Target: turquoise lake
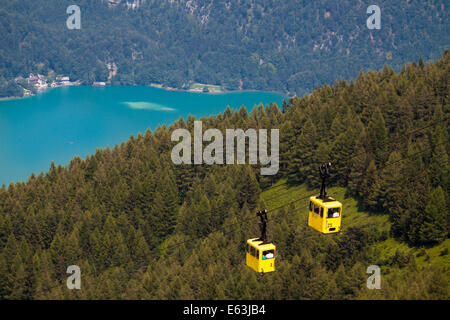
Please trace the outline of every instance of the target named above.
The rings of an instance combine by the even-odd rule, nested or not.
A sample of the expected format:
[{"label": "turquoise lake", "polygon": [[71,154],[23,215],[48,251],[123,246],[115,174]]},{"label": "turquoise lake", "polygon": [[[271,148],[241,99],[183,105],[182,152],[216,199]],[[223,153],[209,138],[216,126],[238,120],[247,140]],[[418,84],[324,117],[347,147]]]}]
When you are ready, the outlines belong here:
[{"label": "turquoise lake", "polygon": [[20,99],[0,101],[0,186],[11,182],[26,181],[32,173],[46,172],[53,160],[56,164],[67,165],[74,156],[86,157],[86,155],[95,153],[97,148],[113,147],[128,139],[132,135],[143,133],[149,128],[153,130],[159,125],[169,125],[182,116],[186,119],[189,114],[198,117],[213,115],[223,112],[228,105],[235,110],[244,105],[250,112],[254,105],[274,103],[280,106],[287,97],[280,94],[267,92],[234,92],[219,94],[212,94],[172,91],[151,87],[140,86],[106,87],[101,88],[81,86],[52,89],[32,97]]}]

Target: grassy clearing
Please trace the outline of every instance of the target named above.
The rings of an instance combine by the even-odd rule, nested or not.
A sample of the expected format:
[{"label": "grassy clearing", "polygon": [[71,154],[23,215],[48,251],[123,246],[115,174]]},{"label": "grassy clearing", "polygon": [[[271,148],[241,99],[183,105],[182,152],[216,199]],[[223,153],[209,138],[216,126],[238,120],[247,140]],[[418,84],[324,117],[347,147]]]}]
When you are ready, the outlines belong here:
[{"label": "grassy clearing", "polygon": [[[371,214],[358,210],[358,200],[352,197],[346,197],[346,189],[339,187],[329,188],[328,193],[343,203],[343,217],[342,224],[344,228],[355,226],[360,226],[369,224],[377,226],[382,231],[389,231],[390,227],[389,218],[387,214]],[[262,197],[269,211],[272,208],[276,208],[283,205],[301,198],[306,198],[294,203],[294,207],[298,210],[299,214],[303,214],[306,222],[307,211],[309,200],[309,195],[316,195],[315,190],[310,190],[304,185],[293,186],[283,185],[282,186],[262,192]],[[281,184],[285,182],[285,180],[280,180],[277,184]]]},{"label": "grassy clearing", "polygon": [[382,261],[387,261],[396,254],[397,250],[398,250],[404,254],[410,254],[414,255],[417,265],[420,266],[436,265],[441,266],[450,271],[450,253],[448,253],[450,246],[450,238],[440,244],[429,248],[421,247],[423,248],[412,247],[393,238],[390,238],[386,240],[375,244],[374,247],[378,249],[380,253],[380,257]]},{"label": "grassy clearing", "polygon": [[[405,243],[393,238],[388,237],[388,239],[374,244],[373,248],[379,252],[380,256],[380,262],[390,261],[399,249],[404,254],[412,253],[416,260],[417,266],[438,265],[450,271],[450,238],[438,245],[427,248],[422,248],[412,247]],[[343,203],[343,213],[342,226],[344,230],[350,227],[367,226],[378,229],[379,233],[384,231],[388,236],[391,226],[388,214],[376,213],[371,213],[360,210],[358,200],[352,197],[346,196],[346,188],[336,187],[329,188],[328,193]],[[270,208],[276,208],[290,202],[300,198],[306,197],[307,198],[297,202],[294,205],[301,221],[306,222],[309,198],[308,195],[314,194],[319,190],[310,190],[304,185],[293,186],[283,185],[282,186],[262,192],[261,196],[265,203],[266,208],[269,210],[269,214],[276,214],[276,212],[270,212]],[[280,180],[276,185],[284,184],[287,180]]]}]

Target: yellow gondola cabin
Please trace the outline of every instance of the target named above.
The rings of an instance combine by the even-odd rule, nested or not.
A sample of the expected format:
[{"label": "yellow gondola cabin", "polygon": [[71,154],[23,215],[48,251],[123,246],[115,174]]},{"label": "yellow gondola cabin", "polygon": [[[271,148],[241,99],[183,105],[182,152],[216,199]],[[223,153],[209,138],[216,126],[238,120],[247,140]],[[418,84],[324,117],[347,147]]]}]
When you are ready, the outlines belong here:
[{"label": "yellow gondola cabin", "polygon": [[274,244],[267,242],[267,223],[268,221],[267,210],[262,210],[257,213],[257,216],[260,217],[260,222],[261,238],[256,238],[248,239],[246,245],[246,265],[253,270],[262,274],[275,271],[275,263],[276,247]]},{"label": "yellow gondola cabin", "polygon": [[247,240],[246,257],[246,262],[247,266],[257,272],[264,273],[271,272],[275,271],[275,261],[276,247],[271,243],[264,243],[258,238],[257,238]]},{"label": "yellow gondola cabin", "polygon": [[331,163],[330,162],[319,165],[319,172],[322,180],[322,184],[319,196],[310,197],[310,200],[308,214],[308,226],[324,234],[341,232],[342,208],[342,204],[334,198],[328,196],[327,193],[326,181],[330,176],[329,170],[331,167]]},{"label": "yellow gondola cabin", "polygon": [[338,201],[330,197],[325,200],[320,199],[320,196],[310,197],[310,200],[308,216],[308,225],[314,229],[324,234],[340,232],[341,228],[342,210],[342,204]]}]

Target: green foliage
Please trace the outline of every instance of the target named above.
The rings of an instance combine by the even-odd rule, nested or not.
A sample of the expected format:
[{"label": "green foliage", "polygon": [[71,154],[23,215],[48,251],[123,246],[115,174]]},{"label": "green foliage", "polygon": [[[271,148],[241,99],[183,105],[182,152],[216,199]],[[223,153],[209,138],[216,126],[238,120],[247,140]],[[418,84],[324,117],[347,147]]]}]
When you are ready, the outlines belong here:
[{"label": "green foliage", "polygon": [[[448,299],[448,219],[448,165],[443,160],[448,159],[448,83],[450,51],[434,64],[422,65],[408,64],[398,75],[387,69],[379,73],[361,74],[356,82],[341,82],[315,90],[311,95],[290,99],[283,113],[274,105],[254,107],[252,111],[226,109],[223,114],[201,119],[205,128],[280,129],[280,172],[274,177],[261,177],[259,165],[211,165],[175,166],[170,159],[172,131],[181,127],[193,130],[194,117],[179,120],[169,127],[163,126],[130,139],[119,146],[100,150],[85,159],[75,158],[65,167],[51,164],[48,173],[30,176],[27,182],[0,188],[0,299],[379,299]],[[318,190],[318,164],[324,161],[333,162],[330,193],[343,203],[343,234],[324,236],[306,226],[307,198],[276,211],[271,210],[282,205]],[[255,211],[263,208],[270,210],[269,238],[277,245],[277,272],[261,277],[244,265],[244,241],[259,234]],[[82,269],[82,291],[70,291],[65,288],[66,268],[74,263]],[[367,291],[366,284],[366,267],[373,264],[382,266],[382,290]],[[404,117],[394,116],[390,103],[413,105],[409,129],[405,132]],[[376,99],[389,91],[383,105]],[[417,91],[417,83],[426,84],[427,89]],[[274,183],[278,187],[262,191]],[[429,89],[435,96],[430,101]]]},{"label": "green foliage", "polygon": [[[218,85],[230,89],[256,89],[289,92],[300,96],[325,83],[331,83],[337,79],[357,77],[359,70],[380,69],[388,62],[398,72],[402,64],[422,57],[426,61],[437,58],[449,45],[448,18],[445,1],[378,1],[383,13],[381,30],[368,30],[365,24],[367,3],[328,0],[319,2],[288,0],[246,0],[225,2],[204,0],[156,1],[140,1],[140,9],[127,9],[125,0],[115,7],[109,7],[108,1],[92,0],[47,0],[38,4],[33,0],[8,0],[0,3],[0,35],[0,73],[9,83],[5,86],[0,79],[0,96],[19,95],[19,88],[11,81],[16,77],[38,72],[47,75],[52,71],[89,84],[95,81],[107,81],[114,85],[145,85],[156,83],[178,88],[189,88],[192,83],[205,83]],[[68,30],[66,8],[74,3],[81,7],[81,30]],[[411,103],[433,101],[433,93],[420,100],[411,95]],[[396,103],[391,91],[384,95],[381,102]],[[395,117],[398,104],[391,104],[389,121]],[[427,83],[418,83],[418,92],[429,92]],[[117,75],[109,78],[112,73],[113,62],[117,67]],[[393,70],[386,67],[385,74],[388,78]]]},{"label": "green foliage", "polygon": [[448,209],[446,202],[446,197],[444,191],[439,185],[431,194],[430,200],[425,208],[425,216],[423,224],[420,231],[420,241],[424,243],[432,243],[436,242],[438,243],[442,241],[447,237]]}]

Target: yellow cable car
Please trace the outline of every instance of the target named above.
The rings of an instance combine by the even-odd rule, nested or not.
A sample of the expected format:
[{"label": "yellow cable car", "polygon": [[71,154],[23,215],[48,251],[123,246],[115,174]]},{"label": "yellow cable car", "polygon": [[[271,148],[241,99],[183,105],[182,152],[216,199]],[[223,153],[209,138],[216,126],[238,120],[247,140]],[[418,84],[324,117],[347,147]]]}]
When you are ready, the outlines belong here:
[{"label": "yellow cable car", "polygon": [[264,243],[257,238],[247,240],[246,258],[246,262],[247,266],[257,272],[264,273],[275,271],[275,255],[276,247],[271,243]]},{"label": "yellow cable car", "polygon": [[326,234],[339,232],[341,230],[342,208],[342,204],[338,201],[330,197],[323,201],[319,196],[314,197],[313,195],[310,199],[308,218],[308,225],[314,229],[322,233]]},{"label": "yellow cable car", "polygon": [[319,167],[320,175],[322,179],[322,185],[319,196],[310,197],[308,216],[308,226],[324,234],[341,232],[342,208],[342,203],[331,197],[327,196],[326,179],[330,176],[329,169],[331,167],[331,163],[325,163]]},{"label": "yellow cable car", "polygon": [[273,243],[268,243],[267,240],[266,226],[268,219],[267,214],[267,210],[262,210],[257,213],[261,220],[260,224],[261,232],[261,238],[253,238],[247,240],[246,249],[246,265],[255,271],[262,274],[275,271],[275,261],[276,247]]}]

